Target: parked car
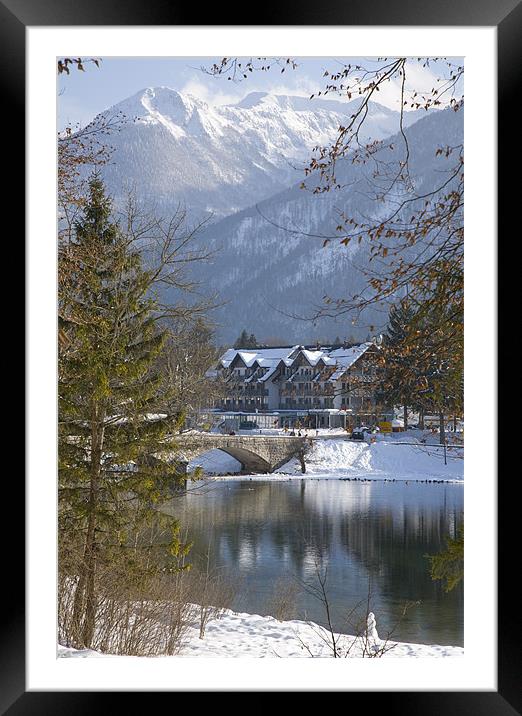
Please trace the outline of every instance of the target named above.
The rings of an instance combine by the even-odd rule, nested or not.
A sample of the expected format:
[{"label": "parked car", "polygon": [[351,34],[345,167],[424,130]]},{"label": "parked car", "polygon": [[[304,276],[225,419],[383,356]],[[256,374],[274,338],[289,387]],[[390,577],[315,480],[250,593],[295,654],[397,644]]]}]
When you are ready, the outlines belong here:
[{"label": "parked car", "polygon": [[355,428],[352,432],[350,436],[351,441],[352,440],[363,441],[365,440],[365,432],[360,428]]}]

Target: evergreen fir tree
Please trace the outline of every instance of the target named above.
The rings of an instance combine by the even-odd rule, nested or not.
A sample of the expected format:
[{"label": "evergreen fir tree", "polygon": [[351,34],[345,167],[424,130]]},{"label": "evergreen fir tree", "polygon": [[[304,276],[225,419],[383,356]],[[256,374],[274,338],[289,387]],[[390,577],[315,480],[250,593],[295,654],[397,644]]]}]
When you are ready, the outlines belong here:
[{"label": "evergreen fir tree", "polygon": [[241,333],[234,343],[233,346],[234,349],[238,349],[246,347],[246,343],[248,342],[248,335],[245,329],[243,329]]},{"label": "evergreen fir tree", "polygon": [[240,335],[235,342],[233,346],[234,349],[253,349],[258,347],[258,342],[254,334],[252,332],[249,336],[245,329],[243,329]]},{"label": "evergreen fir tree", "polygon": [[415,313],[413,307],[406,299],[390,308],[388,324],[383,348],[384,364],[384,370],[382,384],[381,397],[384,402],[393,405],[402,404],[404,409],[404,427],[407,428],[407,406],[412,404],[416,388],[416,377],[413,365],[414,358],[408,339],[410,334],[411,326]]},{"label": "evergreen fir tree", "polygon": [[444,588],[446,592],[453,590],[460,583],[464,576],[464,528],[461,526],[455,539],[447,538],[447,545],[446,549],[436,555],[429,555],[431,576],[433,580],[443,580],[445,584]]},{"label": "evergreen fir tree", "polygon": [[389,322],[383,345],[383,368],[381,384],[381,398],[390,404],[403,404],[407,427],[407,405],[419,410],[420,414],[431,412],[439,415],[441,445],[445,443],[444,415],[449,409],[455,414],[461,414],[463,407],[463,377],[462,346],[458,345],[460,332],[459,317],[455,318],[451,309],[441,309],[437,302],[416,304],[406,299],[391,308]]},{"label": "evergreen fir tree", "polygon": [[[60,556],[63,568],[70,568],[75,587],[74,602],[75,645],[88,647],[92,642],[96,617],[96,579],[98,566],[124,559],[130,569],[128,545],[142,527],[157,520],[156,503],[169,497],[173,486],[183,478],[177,466],[157,459],[159,451],[166,454],[173,447],[170,436],[175,427],[170,416],[157,414],[157,406],[165,402],[165,383],[156,366],[166,339],[166,332],[157,326],[154,299],[149,297],[152,274],[143,268],[140,255],[111,218],[111,204],[99,179],[94,175],[89,184],[89,196],[67,251],[61,258],[70,280],[59,296],[61,318],[67,325],[68,350],[61,352],[59,363],[59,516]],[[180,542],[178,525],[172,522],[171,561],[166,567],[175,568],[176,559],[188,549]],[[158,556],[157,568],[166,566]]]}]

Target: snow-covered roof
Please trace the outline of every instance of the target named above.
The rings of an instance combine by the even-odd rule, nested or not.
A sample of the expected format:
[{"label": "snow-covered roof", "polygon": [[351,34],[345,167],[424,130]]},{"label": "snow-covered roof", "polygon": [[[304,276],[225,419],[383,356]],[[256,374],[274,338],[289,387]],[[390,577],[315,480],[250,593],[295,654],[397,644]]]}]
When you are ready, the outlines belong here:
[{"label": "snow-covered roof", "polygon": [[[225,368],[229,367],[238,355],[245,367],[250,368],[256,365],[260,368],[269,369],[257,380],[264,382],[273,375],[277,367],[282,363],[288,367],[292,366],[297,356],[302,355],[310,365],[315,366],[321,361],[327,366],[335,366],[336,369],[329,379],[329,383],[339,379],[349,367],[350,368],[374,343],[368,342],[348,348],[339,348],[333,351],[326,348],[315,350],[310,350],[297,346],[278,348],[265,348],[246,350],[229,349],[220,357],[220,364]],[[249,381],[255,377],[251,376]]]},{"label": "snow-covered roof", "polygon": [[261,367],[265,367],[269,368],[277,366],[281,361],[281,359],[275,358],[257,358],[256,361],[259,365]]},{"label": "snow-covered roof", "polygon": [[374,344],[370,342],[366,342],[349,348],[340,348],[330,352],[329,356],[344,364],[348,366],[352,364],[367,350]]},{"label": "snow-covered roof", "polygon": [[289,356],[300,346],[291,346],[293,347],[275,348],[264,348],[248,350],[234,349],[229,349],[220,357],[220,362],[223,367],[228,368],[238,354],[247,367],[251,367],[255,361],[264,367],[269,367],[273,366],[275,361],[289,359]]},{"label": "snow-covered roof", "polygon": [[279,364],[279,360],[275,365],[268,370],[265,374],[258,379],[258,382],[264,382],[270,378],[274,373],[276,371]]},{"label": "snow-covered roof", "polygon": [[245,363],[246,367],[251,367],[255,361],[257,356],[257,352],[238,351],[238,353],[237,353],[244,363]]},{"label": "snow-covered roof", "polygon": [[237,352],[235,349],[229,349],[220,357],[220,362],[223,367],[228,367],[234,358]]},{"label": "snow-covered roof", "polygon": [[347,349],[341,348],[330,353],[330,358],[334,359],[338,367],[330,377],[328,382],[334,382],[340,378],[345,372],[349,368],[367,351],[369,347],[373,345],[372,343],[364,343]]},{"label": "snow-covered roof", "polygon": [[321,350],[312,351],[304,349],[300,352],[307,360],[312,366],[315,366],[319,360],[325,356],[325,351]]}]

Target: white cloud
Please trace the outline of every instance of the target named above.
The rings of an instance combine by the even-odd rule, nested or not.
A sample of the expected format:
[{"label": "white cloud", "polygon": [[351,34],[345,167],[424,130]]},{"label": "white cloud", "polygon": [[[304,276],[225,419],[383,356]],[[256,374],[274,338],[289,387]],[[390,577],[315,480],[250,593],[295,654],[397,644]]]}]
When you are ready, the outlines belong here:
[{"label": "white cloud", "polygon": [[[294,71],[290,70],[284,75],[275,71],[267,73],[255,73],[243,82],[228,82],[223,78],[213,78],[201,73],[201,77],[190,77],[180,89],[182,93],[192,94],[212,106],[237,103],[249,93],[262,91],[276,94],[309,97],[313,94],[317,97],[319,91],[323,92],[328,79],[321,76],[322,69],[315,79],[298,68]],[[407,64],[405,99],[409,99],[415,91],[421,94],[430,92],[432,88],[441,86],[437,79],[447,72],[447,68],[441,61],[427,68],[415,58],[411,58]],[[382,83],[378,92],[374,93],[372,99],[393,110],[399,110],[401,101],[401,77]],[[324,98],[341,101],[348,99],[345,93],[329,92]],[[326,59],[323,65],[331,71],[335,60],[330,65]],[[449,95],[443,98],[446,102],[450,99]],[[405,110],[412,109],[406,105]]]},{"label": "white cloud", "polygon": [[[432,89],[442,86],[438,79],[447,74],[447,68],[440,63],[435,70],[430,67],[424,67],[422,63],[413,58],[406,64],[405,100],[409,103],[414,92],[416,92],[420,95],[426,95],[430,94]],[[401,78],[397,77],[392,80],[387,81],[381,85],[378,92],[374,93],[373,98],[375,101],[393,110],[399,110],[401,103]],[[441,98],[442,103],[449,102],[450,95]],[[406,106],[405,110],[413,109],[409,106]]]},{"label": "white cloud", "polygon": [[244,94],[241,91],[234,94],[224,92],[219,89],[215,91],[209,86],[203,82],[196,79],[191,79],[179,90],[183,94],[190,94],[212,106],[234,103],[240,100]]},{"label": "white cloud", "polygon": [[231,91],[223,91],[224,83],[221,79],[211,79],[207,80],[192,78],[181,87],[180,92],[193,95],[212,106],[221,105],[240,102],[248,93],[263,91],[271,94],[288,95],[308,97],[322,88],[308,76],[299,75],[299,69],[288,75],[286,82],[281,82],[276,74],[264,74],[258,77],[254,76],[243,82],[226,82],[226,89]]}]

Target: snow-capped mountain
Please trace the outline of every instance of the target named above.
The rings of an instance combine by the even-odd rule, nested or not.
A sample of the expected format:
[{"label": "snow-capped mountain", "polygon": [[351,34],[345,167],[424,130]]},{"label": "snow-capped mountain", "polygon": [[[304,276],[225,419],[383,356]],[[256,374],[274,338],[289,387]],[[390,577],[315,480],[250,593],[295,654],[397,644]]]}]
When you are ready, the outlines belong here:
[{"label": "snow-capped mountain", "polygon": [[[134,187],[140,200],[151,201],[166,215],[173,213],[180,202],[185,205],[190,222],[212,213],[211,223],[198,234],[200,245],[216,251],[212,261],[192,266],[193,274],[207,293],[216,293],[224,305],[215,311],[218,342],[232,342],[243,328],[263,341],[271,337],[286,343],[351,336],[361,340],[386,323],[387,310],[370,310],[353,326],[349,315],[337,321],[322,319],[315,324],[295,318],[312,315],[326,295],[335,298],[358,292],[366,287],[369,249],[365,242],[343,246],[333,240],[323,247],[324,239],[335,237],[341,211],[364,222],[369,216],[385,216],[387,207],[371,198],[375,188],[370,165],[365,169],[346,160],[338,164],[337,177],[346,188],[318,195],[299,188],[313,147],[329,143],[356,108],[355,103],[253,92],[236,104],[213,107],[194,97],[164,87],[146,89],[105,111],[106,117],[122,113],[131,120],[109,138],[114,150],[112,161],[103,171],[110,192],[118,202],[126,186]],[[450,110],[427,112],[405,112],[404,123],[410,146],[409,164],[416,188],[430,189],[448,167],[448,161],[436,154],[437,147],[462,144],[463,113]],[[379,159],[386,163],[400,161],[405,145],[399,132],[399,113],[371,103],[360,141],[389,137],[394,149],[383,149]]]},{"label": "snow-capped mountain", "polygon": [[[214,313],[219,326],[218,337],[223,342],[234,341],[242,328],[254,332],[258,339],[276,338],[286,343],[353,337],[360,340],[384,327],[387,319],[387,305],[367,310],[362,316],[345,315],[336,320],[322,318],[315,323],[299,319],[312,315],[318,306],[324,306],[324,295],[340,299],[367,289],[367,268],[382,271],[385,267],[382,261],[370,264],[368,240],[341,245],[336,230],[341,209],[361,224],[370,217],[383,218],[391,208],[372,197],[372,166],[365,171],[346,160],[338,169],[338,177],[345,186],[343,190],[317,194],[301,189],[299,183],[249,208],[209,226],[201,237],[203,242],[218,250],[211,264],[197,266],[197,276],[205,286],[220,293],[229,302]],[[441,184],[455,166],[455,159],[436,154],[439,147],[460,145],[463,140],[463,113],[449,109],[426,116],[407,130],[410,156],[409,164],[417,195],[427,193]],[[404,157],[404,147],[398,135],[389,139],[393,148],[382,149],[378,158],[387,165]],[[414,250],[421,251],[424,247],[418,243]],[[325,238],[332,239],[324,246]],[[358,318],[353,326],[351,318]]]},{"label": "snow-capped mountain", "polygon": [[[197,98],[165,87],[156,87],[143,90],[107,110],[104,115],[110,117],[120,112],[129,120],[118,133],[112,134],[108,140],[115,150],[111,164],[105,170],[105,177],[111,192],[117,199],[127,187],[135,187],[139,196],[169,210],[179,202],[184,203],[190,213],[212,212],[217,218],[229,215],[277,193],[302,178],[304,167],[314,146],[325,145],[334,138],[340,125],[345,125],[360,100],[348,102],[253,92],[236,104],[212,107]],[[378,104],[372,103],[364,125],[363,141],[382,138],[397,132],[399,125],[399,114]],[[405,115],[408,126],[419,118],[419,112],[410,112]]]}]

